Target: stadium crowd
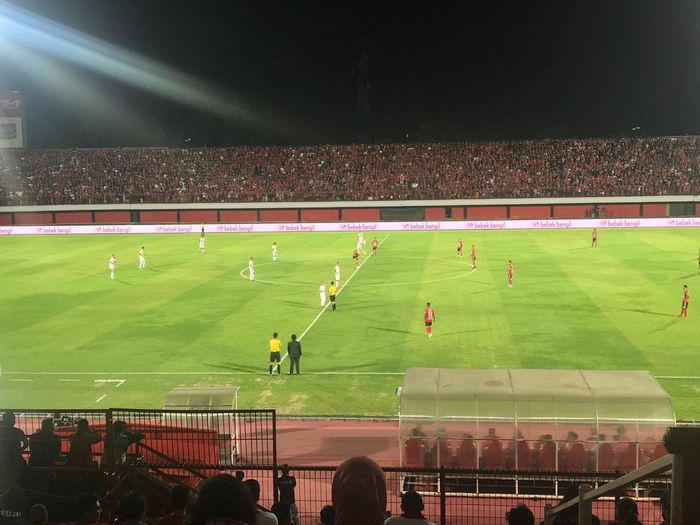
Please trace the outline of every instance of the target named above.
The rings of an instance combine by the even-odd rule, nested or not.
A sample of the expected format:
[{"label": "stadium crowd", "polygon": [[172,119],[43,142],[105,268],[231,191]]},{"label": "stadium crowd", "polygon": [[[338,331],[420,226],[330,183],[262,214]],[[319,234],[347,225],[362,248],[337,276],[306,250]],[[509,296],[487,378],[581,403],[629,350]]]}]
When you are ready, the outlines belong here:
[{"label": "stadium crowd", "polygon": [[356,145],[328,145],[301,147],[261,147],[38,150],[7,150],[0,159],[0,205],[235,202],[269,202],[364,200],[591,196],[700,194],[700,136],[641,139],[617,139],[555,140],[477,143]]}]

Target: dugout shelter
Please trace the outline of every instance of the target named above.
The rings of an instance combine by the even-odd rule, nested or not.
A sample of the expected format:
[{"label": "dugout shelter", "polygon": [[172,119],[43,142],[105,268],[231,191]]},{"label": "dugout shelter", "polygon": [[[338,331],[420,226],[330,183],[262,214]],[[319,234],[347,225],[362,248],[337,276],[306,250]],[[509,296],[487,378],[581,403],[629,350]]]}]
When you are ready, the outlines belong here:
[{"label": "dugout shelter", "polygon": [[444,467],[469,469],[553,472],[629,472],[667,453],[662,444],[663,433],[677,422],[670,397],[649,371],[485,369],[458,369],[412,368],[407,370],[401,391],[400,414],[401,464],[407,468]]}]

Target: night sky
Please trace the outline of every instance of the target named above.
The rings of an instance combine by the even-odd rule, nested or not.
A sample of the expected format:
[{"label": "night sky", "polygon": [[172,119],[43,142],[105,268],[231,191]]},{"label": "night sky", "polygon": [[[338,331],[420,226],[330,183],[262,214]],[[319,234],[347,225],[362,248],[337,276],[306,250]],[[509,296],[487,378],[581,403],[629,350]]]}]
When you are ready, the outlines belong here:
[{"label": "night sky", "polygon": [[[7,46],[0,47],[0,90],[21,90],[25,100],[29,143],[32,148],[117,146],[353,143],[360,137],[375,142],[454,141],[700,134],[700,1],[678,1],[454,1],[280,1],[30,0],[9,3],[207,82],[212,91],[248,110],[248,119],[170,100],[33,49],[42,61],[30,66]],[[358,109],[363,45],[368,59],[369,127],[360,125],[364,113]],[[62,90],[50,75],[36,75],[48,64],[64,79]]]}]

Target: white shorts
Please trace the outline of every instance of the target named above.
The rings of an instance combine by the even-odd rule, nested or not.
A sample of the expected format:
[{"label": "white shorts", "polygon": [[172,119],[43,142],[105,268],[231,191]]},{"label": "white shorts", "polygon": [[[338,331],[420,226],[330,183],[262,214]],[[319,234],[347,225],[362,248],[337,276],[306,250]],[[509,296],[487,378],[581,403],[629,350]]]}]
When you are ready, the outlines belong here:
[{"label": "white shorts", "polygon": [[251,281],[255,279],[255,273],[254,271],[250,271],[249,274],[249,278]]},{"label": "white shorts", "polygon": [[113,265],[109,265],[109,268],[110,272],[114,272],[115,270],[115,266]]},{"label": "white shorts", "polygon": [[340,274],[335,274],[336,285],[338,282],[339,284],[340,278]]},{"label": "white shorts", "polygon": [[321,306],[325,306],[326,302],[326,295],[324,294],[320,294],[320,298]]}]

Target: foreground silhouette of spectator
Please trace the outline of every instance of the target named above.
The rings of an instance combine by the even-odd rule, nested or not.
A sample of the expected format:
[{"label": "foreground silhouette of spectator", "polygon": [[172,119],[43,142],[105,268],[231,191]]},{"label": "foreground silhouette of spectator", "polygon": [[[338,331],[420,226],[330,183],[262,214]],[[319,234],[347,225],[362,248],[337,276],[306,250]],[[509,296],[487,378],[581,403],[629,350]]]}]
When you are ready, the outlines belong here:
[{"label": "foreground silhouette of spectator", "polygon": [[186,510],[190,495],[190,489],[184,485],[177,485],[172,487],[170,493],[170,500],[172,507],[172,512],[166,516],[161,517],[158,521],[158,525],[183,525],[188,517],[186,514]]},{"label": "foreground silhouette of spectator", "polygon": [[3,418],[0,424],[0,469],[4,469],[13,470],[27,465],[22,455],[23,451],[28,447],[28,440],[24,432],[15,426],[16,422],[15,414],[11,411],[8,411],[3,414]]},{"label": "foreground silhouette of spectator", "polygon": [[526,505],[522,504],[516,507],[512,508],[507,512],[506,517],[508,525],[534,525],[535,521],[535,518],[531,510],[526,506]]},{"label": "foreground silhouette of spectator", "polygon": [[89,422],[85,419],[79,419],[76,423],[76,432],[69,437],[69,442],[70,446],[66,461],[66,465],[77,467],[85,467],[96,466],[93,456],[92,446],[100,442],[101,440],[100,436],[89,428]]},{"label": "foreground silhouette of spectator", "polygon": [[611,525],[642,525],[638,518],[638,508],[636,503],[633,499],[626,497],[619,499],[616,508],[616,521],[612,522]]},{"label": "foreground silhouette of spectator", "polygon": [[[24,512],[26,511],[27,499],[25,492],[21,489],[17,487],[12,486],[0,495],[0,523],[7,525],[26,525],[26,521],[24,518]],[[3,482],[5,478],[0,478]],[[6,487],[2,486],[3,490]]]},{"label": "foreground silhouette of spectator", "polygon": [[189,525],[245,525],[255,523],[256,507],[250,492],[236,477],[226,474],[220,474],[207,479],[201,485],[198,497],[193,506]]},{"label": "foreground silhouette of spectator", "polygon": [[144,434],[138,432],[134,432],[130,430],[127,423],[118,419],[112,425],[112,434],[110,438],[105,441],[102,465],[125,465],[127,462],[127,453],[128,449],[132,444],[137,443],[144,439]]},{"label": "foreground silhouette of spectator", "polygon": [[434,523],[426,519],[423,513],[424,507],[424,503],[421,495],[414,491],[409,491],[402,494],[401,499],[401,506],[402,512],[401,516],[387,518],[384,525],[435,525]]},{"label": "foreground silhouette of spectator", "polygon": [[386,487],[384,473],[377,463],[367,457],[353,457],[342,463],[335,472],[332,484],[332,497],[335,510],[335,525],[379,525],[384,523],[387,500]]},{"label": "foreground silhouette of spectator", "polygon": [[29,448],[30,452],[29,463],[29,467],[53,467],[60,457],[61,447],[61,440],[54,432],[54,420],[47,418],[42,421],[40,430],[29,437]]},{"label": "foreground silhouette of spectator", "polygon": [[295,524],[300,524],[299,511],[295,499],[295,495],[296,479],[289,474],[289,467],[287,464],[283,464],[281,468],[281,475],[277,481],[277,485],[279,492],[279,501],[288,505],[289,507],[292,519]]},{"label": "foreground silhouette of spectator", "polygon": [[292,516],[290,510],[290,508],[288,504],[280,501],[272,505],[271,510],[272,514],[274,514],[277,519],[279,525],[292,525],[292,523],[298,523],[292,521]]},{"label": "foreground silhouette of spectator", "polygon": [[[256,509],[255,522],[256,525],[277,525],[277,517],[272,513],[264,510],[258,506]],[[260,483],[255,479],[249,479],[243,482],[243,483],[250,493],[255,504],[258,505],[260,497]]]},{"label": "foreground silhouette of spectator", "polygon": [[47,508],[42,504],[36,504],[31,507],[29,513],[29,522],[33,525],[47,525],[49,517]]},{"label": "foreground silhouette of spectator", "polygon": [[120,499],[120,507],[121,525],[144,525],[146,510],[146,500],[144,496],[134,491],[129,491]]},{"label": "foreground silhouette of spectator", "polygon": [[320,521],[318,525],[335,525],[335,508],[331,505],[326,505],[321,509],[320,514]]},{"label": "foreground silhouette of spectator", "polygon": [[73,506],[75,519],[73,523],[76,525],[91,525],[99,522],[102,509],[99,499],[95,493],[81,493],[75,498]]},{"label": "foreground silhouette of spectator", "polygon": [[[578,525],[578,505],[575,505],[556,515],[554,521],[554,525]],[[566,491],[564,496],[559,504],[562,504],[579,497],[579,490],[577,485],[570,485]],[[600,520],[596,515],[592,515],[592,525],[600,525]],[[545,524],[541,521],[541,525]]]}]

